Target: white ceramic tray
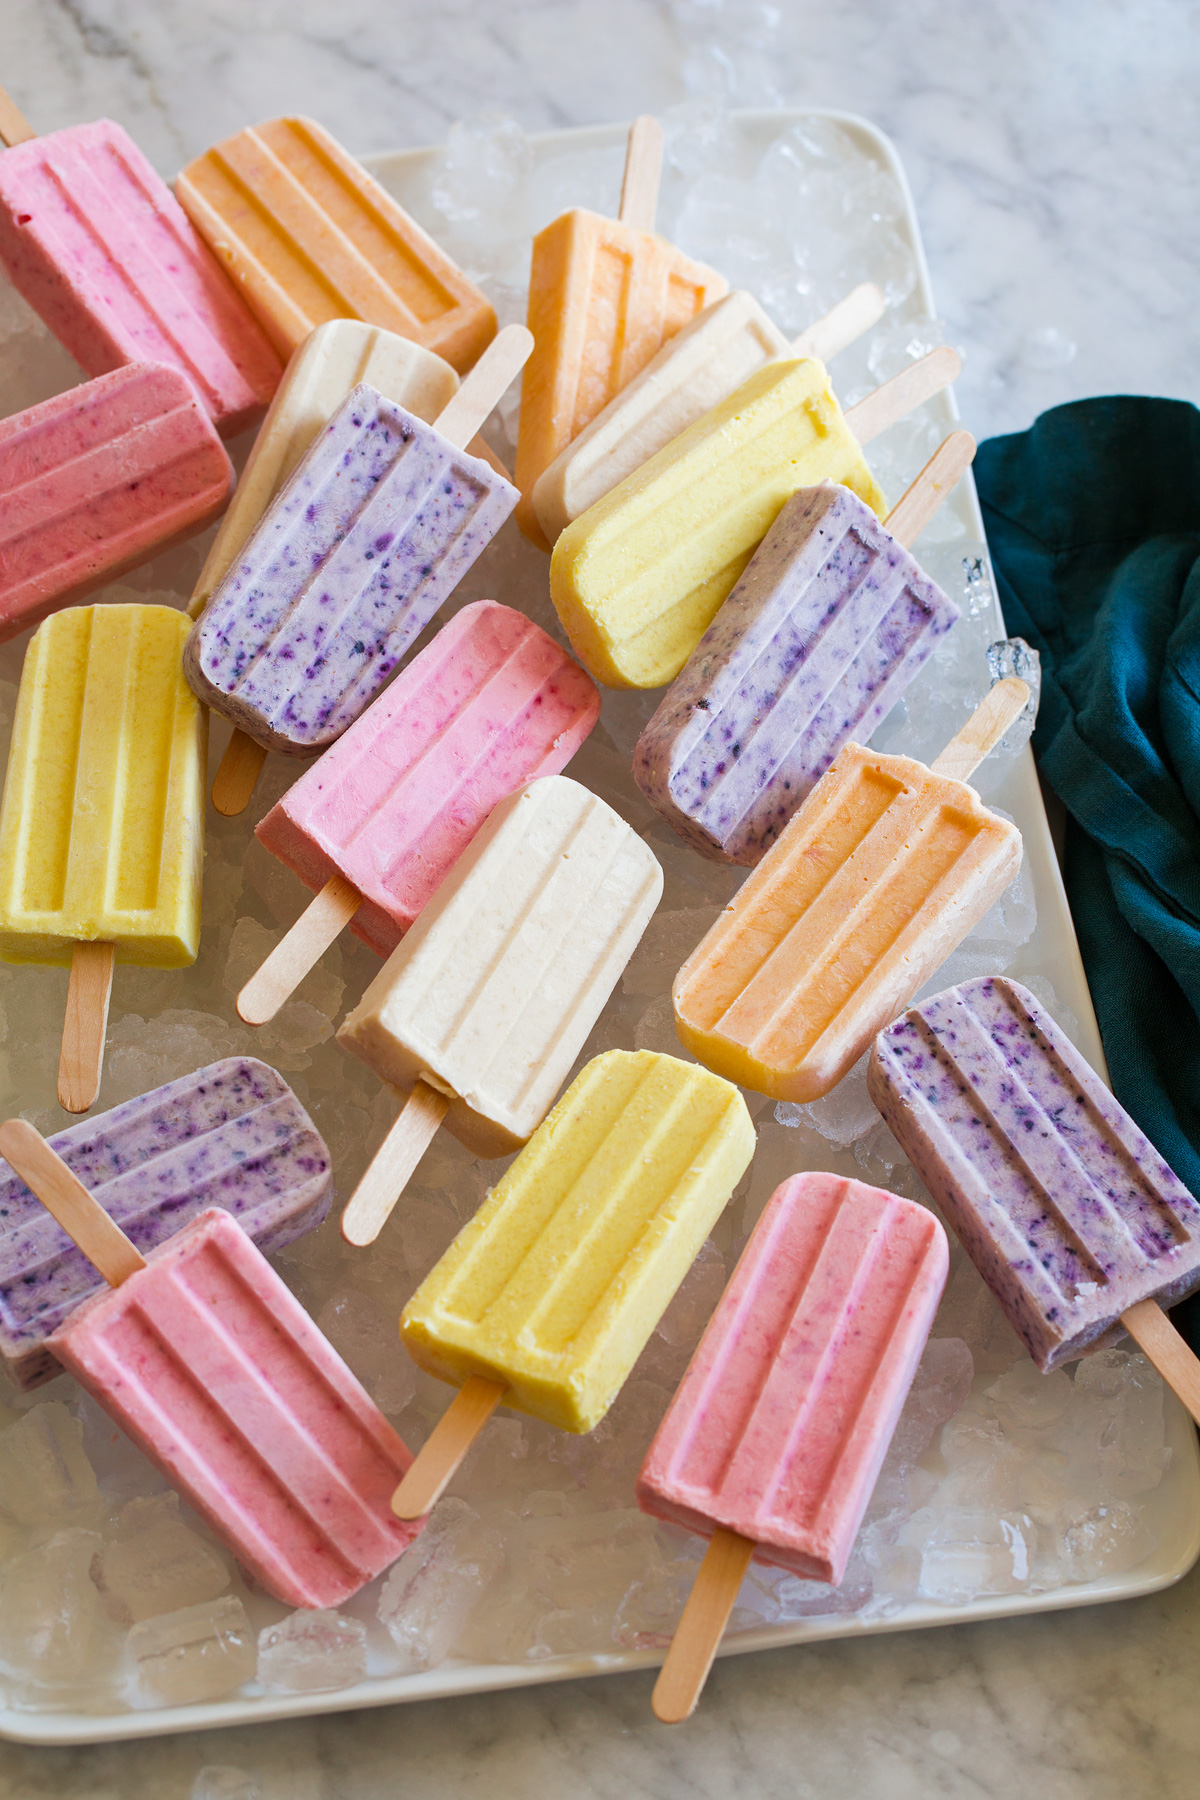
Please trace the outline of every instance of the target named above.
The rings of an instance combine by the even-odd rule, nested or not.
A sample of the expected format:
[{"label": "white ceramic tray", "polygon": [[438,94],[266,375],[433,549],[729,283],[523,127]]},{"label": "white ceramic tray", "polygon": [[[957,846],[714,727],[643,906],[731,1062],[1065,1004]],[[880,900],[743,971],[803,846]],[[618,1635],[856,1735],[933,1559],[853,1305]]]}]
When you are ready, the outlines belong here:
[{"label": "white ceramic tray", "polygon": [[[575,1655],[510,1665],[449,1661],[427,1672],[405,1677],[375,1678],[336,1692],[292,1696],[256,1693],[224,1702],[100,1715],[0,1710],[0,1735],[16,1741],[58,1745],[116,1740],[362,1708],[653,1667],[662,1660],[660,1650]],[[1144,1498],[1144,1518],[1159,1540],[1153,1553],[1133,1571],[1043,1593],[984,1598],[955,1608],[914,1602],[885,1617],[823,1616],[782,1623],[735,1635],[721,1650],[729,1655],[881,1632],[893,1632],[1093,1604],[1148,1594],[1180,1580],[1200,1554],[1200,1461],[1195,1433],[1180,1404],[1166,1394],[1166,1434],[1173,1456],[1160,1486]],[[988,798],[1014,815],[1023,833],[1038,909],[1037,938],[1023,950],[1014,973],[1046,975],[1078,1022],[1077,1041],[1095,1067],[1104,1070],[1102,1050],[1030,753],[1026,749],[1001,788]],[[901,163],[891,143],[871,124],[850,114],[821,111],[852,134],[864,151],[893,177],[904,200],[904,215],[896,227],[914,257],[919,309],[932,320],[936,311],[912,198]],[[428,178],[434,150],[413,150],[368,158],[368,164],[389,190],[436,231],[428,202]],[[535,165],[575,150],[615,149],[624,142],[625,126],[613,125],[542,135],[531,140]],[[815,116],[810,113],[748,112],[733,117],[748,158],[768,146],[787,126]],[[983,525],[973,485],[968,476],[947,505],[957,509],[967,538],[984,541]],[[959,416],[950,392],[932,404],[937,423],[948,428]],[[994,637],[1004,635],[998,613]]]}]

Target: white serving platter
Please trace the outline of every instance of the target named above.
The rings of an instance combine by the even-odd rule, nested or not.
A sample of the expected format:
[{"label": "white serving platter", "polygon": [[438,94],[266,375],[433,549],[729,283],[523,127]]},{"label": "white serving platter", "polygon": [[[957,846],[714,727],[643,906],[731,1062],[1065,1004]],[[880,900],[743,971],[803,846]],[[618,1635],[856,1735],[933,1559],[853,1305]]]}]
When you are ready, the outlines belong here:
[{"label": "white serving platter", "polygon": [[[62,1745],[129,1739],[474,1693],[654,1667],[663,1659],[659,1650],[628,1650],[505,1664],[450,1661],[419,1675],[374,1678],[332,1693],[281,1695],[251,1689],[231,1700],[181,1707],[98,1713],[0,1709],[0,1737],[29,1744]],[[1144,1518],[1158,1539],[1156,1549],[1132,1571],[1041,1593],[982,1598],[954,1608],[914,1601],[885,1616],[829,1615],[790,1621],[740,1633],[723,1645],[722,1655],[1033,1613],[1131,1598],[1161,1589],[1181,1579],[1200,1555],[1200,1459],[1195,1432],[1180,1403],[1166,1394],[1166,1440],[1173,1454],[1161,1485],[1145,1497]],[[1103,1053],[1030,751],[1026,749],[988,801],[1003,806],[1021,826],[1038,909],[1038,931],[1011,971],[1019,976],[1045,974],[1077,1022],[1076,1039],[1087,1058],[1103,1072]],[[889,140],[865,119],[819,108],[801,112],[767,111],[734,114],[731,123],[748,162],[791,126],[817,117],[837,122],[893,180],[904,200],[903,218],[894,226],[914,258],[918,310],[931,320],[937,313],[912,198],[901,162]],[[437,152],[426,148],[366,158],[376,177],[436,233],[439,224],[429,205],[429,175]],[[530,138],[534,167],[575,151],[619,150],[628,128],[615,124]],[[958,513],[967,540],[984,541],[983,522],[970,476],[947,504]],[[930,405],[937,423],[948,430],[959,419],[949,390]],[[998,610],[993,637],[1004,636]]]}]

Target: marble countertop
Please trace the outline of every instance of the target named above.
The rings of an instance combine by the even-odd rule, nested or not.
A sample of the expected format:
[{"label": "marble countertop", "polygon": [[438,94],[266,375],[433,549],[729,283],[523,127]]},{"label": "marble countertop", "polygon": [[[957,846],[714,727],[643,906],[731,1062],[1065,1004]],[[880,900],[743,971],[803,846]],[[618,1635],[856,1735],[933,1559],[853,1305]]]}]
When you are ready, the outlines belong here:
[{"label": "marble countertop", "polygon": [[[957,390],[965,421],[979,437],[1026,426],[1046,406],[1094,393],[1128,391],[1200,399],[1200,248],[1193,228],[1200,163],[1200,14],[1189,0],[979,0],[965,7],[924,0],[555,0],[439,0],[69,0],[0,0],[6,83],[41,131],[108,113],[124,122],[164,173],[250,119],[311,111],[358,152],[442,141],[452,120],[490,109],[510,113],[529,131],[617,119],[713,90],[739,105],[828,105],[862,112],[894,137],[913,185],[940,308],[967,364]],[[1200,1788],[1200,1570],[1166,1594],[1115,1606],[736,1658],[717,1665],[695,1721],[669,1732],[650,1719],[648,1676],[620,1677],[237,1731],[60,1752],[0,1744],[0,1800],[117,1800],[131,1794],[187,1800],[202,1766],[227,1767],[226,1800],[423,1800],[512,1799],[778,1800],[1019,1800],[1180,1800]]]}]

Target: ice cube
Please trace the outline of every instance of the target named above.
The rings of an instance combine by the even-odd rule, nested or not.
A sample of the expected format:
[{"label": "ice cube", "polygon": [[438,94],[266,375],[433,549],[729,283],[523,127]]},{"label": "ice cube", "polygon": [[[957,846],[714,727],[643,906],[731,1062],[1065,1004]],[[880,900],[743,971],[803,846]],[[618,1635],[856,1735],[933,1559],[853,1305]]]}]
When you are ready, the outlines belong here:
[{"label": "ice cube", "polygon": [[97,1554],[92,1574],[111,1618],[126,1625],[215,1599],[229,1586],[230,1572],[220,1554],[180,1519],[178,1495],[169,1492],[130,1501],[120,1512],[116,1536]]},{"label": "ice cube", "polygon": [[35,1405],[0,1437],[0,1510],[21,1523],[49,1527],[92,1519],[99,1507],[99,1492],[94,1472],[84,1450],[82,1428],[63,1402],[53,1401]]},{"label": "ice cube", "polygon": [[499,1575],[504,1563],[504,1543],[498,1533],[482,1524],[478,1512],[458,1498],[440,1500],[423,1532],[397,1562],[386,1579],[378,1602],[378,1615],[397,1649],[400,1672],[407,1673],[438,1666],[450,1653],[471,1614]]},{"label": "ice cube", "polygon": [[369,1296],[343,1287],[319,1310],[316,1323],[383,1411],[395,1417],[412,1401],[416,1391],[416,1374],[414,1365],[400,1344],[395,1314],[389,1314]]},{"label": "ice cube", "polygon": [[261,1800],[262,1788],[256,1779],[246,1771],[232,1765],[205,1765],[197,1775],[191,1791],[191,1800]]},{"label": "ice cube", "polygon": [[187,1705],[223,1697],[255,1677],[255,1637],[241,1600],[228,1596],[135,1623],[127,1637],[127,1649],[144,1695],[158,1705]]},{"label": "ice cube", "polygon": [[1037,1529],[1027,1513],[999,1515],[987,1509],[951,1506],[938,1513],[926,1507],[913,1516],[900,1541],[921,1547],[920,1594],[944,1605],[962,1605],[980,1597],[1022,1592],[1029,1584],[1037,1542]]},{"label": "ice cube", "polygon": [[76,1527],[61,1531],[41,1545],[0,1564],[0,1665],[9,1675],[34,1680],[43,1688],[71,1687],[106,1678],[116,1637],[90,1576],[92,1561],[102,1541],[98,1533]]},{"label": "ice cube", "polygon": [[1070,1407],[1074,1395],[1071,1377],[1062,1369],[1042,1374],[1027,1356],[985,1391],[1001,1424],[1029,1431],[1040,1431],[1055,1424]]},{"label": "ice cube", "polygon": [[806,1125],[838,1148],[848,1147],[879,1124],[879,1115],[868,1094],[866,1082],[869,1057],[868,1051],[853,1066],[831,1092],[817,1100],[804,1104],[781,1102],[775,1108],[776,1121],[786,1126]]},{"label": "ice cube", "polygon": [[1143,1561],[1156,1547],[1158,1539],[1146,1524],[1140,1509],[1121,1500],[1075,1510],[1064,1521],[1061,1536],[1061,1554],[1067,1578],[1073,1582],[1085,1582],[1128,1571]]},{"label": "ice cube", "polygon": [[267,1687],[283,1691],[314,1692],[346,1687],[365,1678],[367,1671],[367,1635],[365,1625],[359,1620],[345,1616],[333,1610],[299,1610],[258,1633],[258,1678]]}]

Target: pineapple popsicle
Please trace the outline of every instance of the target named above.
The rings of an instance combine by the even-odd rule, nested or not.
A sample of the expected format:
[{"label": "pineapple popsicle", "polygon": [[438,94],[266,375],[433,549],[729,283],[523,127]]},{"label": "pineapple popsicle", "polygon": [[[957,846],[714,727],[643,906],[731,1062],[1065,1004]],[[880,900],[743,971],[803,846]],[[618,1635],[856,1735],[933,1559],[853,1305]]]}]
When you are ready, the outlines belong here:
[{"label": "pineapple popsicle", "polygon": [[576,654],[597,680],[614,687],[653,688],[675,679],[791,494],[827,480],[848,487],[881,517],[887,506],[860,447],[954,379],[962,364],[953,351],[942,349],[925,356],[843,415],[822,364],[813,358],[774,361],[766,366],[576,519],[557,540],[550,565],[551,597]]},{"label": "pineapple popsicle", "polygon": [[1030,696],[1025,682],[1011,678],[998,682],[932,766],[848,743],[675,978],[673,994],[677,1032],[682,1042],[711,1069],[776,1099],[805,1103],[829,1092],[981,918],[1018,872],[1023,848],[1018,828],[986,810],[966,780],[1024,709]]},{"label": "pineapple popsicle", "polygon": [[406,1097],[404,1110],[345,1210],[342,1231],[352,1244],[372,1242],[441,1122],[476,1155],[495,1158],[523,1145],[550,1107],[662,896],[663,874],[650,849],[606,803],[566,776],[539,777],[496,806],[338,1032],[338,1040]]},{"label": "pineapple popsicle", "polygon": [[602,1420],[754,1154],[755,1134],[745,1102],[733,1085],[666,1054],[612,1050],[589,1062],[404,1309],[400,1337],[420,1367],[461,1388],[398,1491],[392,1505],[401,1518],[421,1518],[443,1490],[484,1421],[500,1400],[570,1432],[587,1433]]},{"label": "pineapple popsicle", "polygon": [[496,334],[496,314],[484,295],[353,156],[313,119],[291,116],[244,129],[189,163],[176,181],[176,195],[185,212],[220,260],[279,351],[287,358],[316,326],[333,319],[358,319],[414,340],[465,374]]},{"label": "pineapple popsicle", "polygon": [[180,657],[189,626],[185,615],[167,607],[131,604],[66,609],[44,622],[31,639],[23,668],[0,818],[0,956],[6,961],[72,965],[58,1097],[70,1111],[87,1111],[98,1091],[113,961],[176,969],[194,962],[199,946],[207,717],[181,676]]},{"label": "pineapple popsicle", "polygon": [[579,208],[568,210],[534,237],[527,320],[536,345],[523,376],[516,477],[522,496],[515,515],[524,535],[545,550],[551,547],[536,514],[532,490],[545,469],[619,391],[639,373],[665,342],[729,288],[723,277],[687,257],[653,231],[662,155],[662,132],[656,120],[642,116],[631,127],[619,216],[615,221]]}]

